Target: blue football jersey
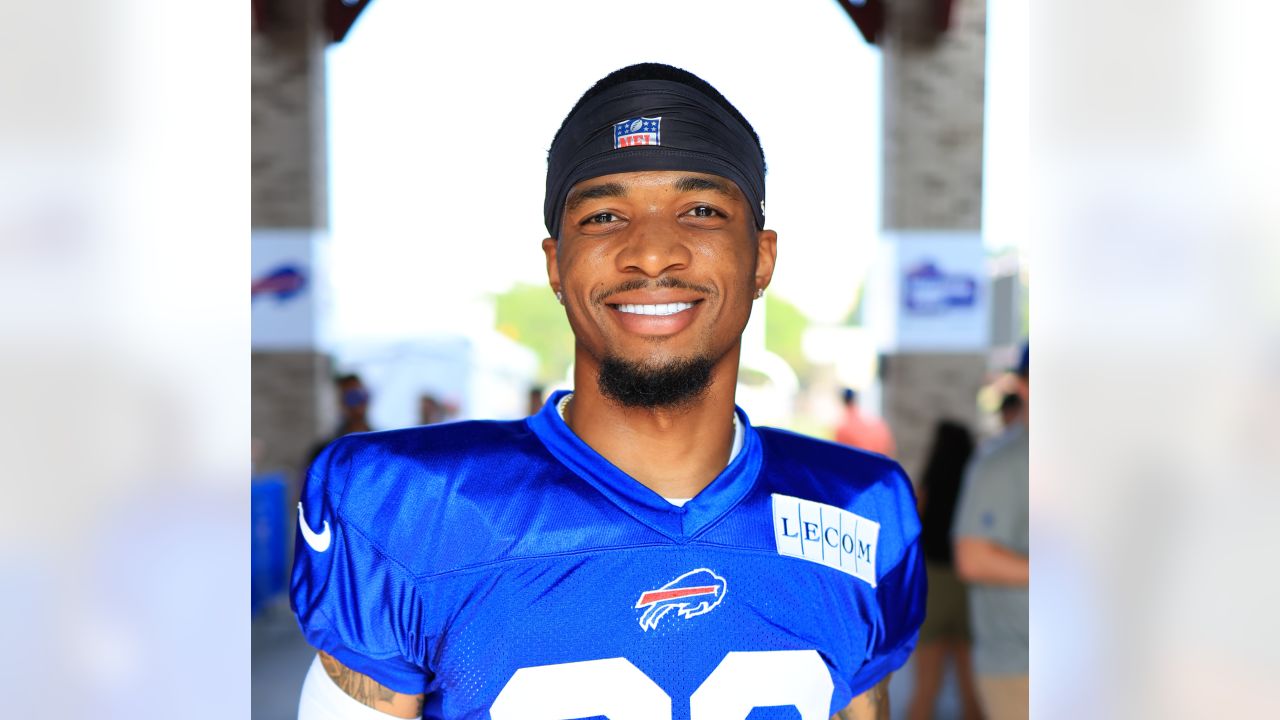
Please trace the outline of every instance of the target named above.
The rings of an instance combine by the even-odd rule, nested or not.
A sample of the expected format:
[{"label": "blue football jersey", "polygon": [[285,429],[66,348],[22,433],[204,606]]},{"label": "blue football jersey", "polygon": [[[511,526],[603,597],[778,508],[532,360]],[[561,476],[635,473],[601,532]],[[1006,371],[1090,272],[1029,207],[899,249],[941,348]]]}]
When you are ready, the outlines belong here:
[{"label": "blue football jersey", "polygon": [[426,693],[426,718],[704,720],[790,718],[825,720],[907,661],[924,614],[925,583],[918,518],[911,486],[897,463],[881,456],[775,429],[753,428],[737,409],[744,430],[742,450],[715,480],[683,507],[676,507],[619,470],[578,438],[557,414],[558,393],[535,416],[518,422],[475,421],[349,436],[332,443],[313,464],[299,509],[299,532],[291,589],[292,604],[308,642],[399,693]]}]

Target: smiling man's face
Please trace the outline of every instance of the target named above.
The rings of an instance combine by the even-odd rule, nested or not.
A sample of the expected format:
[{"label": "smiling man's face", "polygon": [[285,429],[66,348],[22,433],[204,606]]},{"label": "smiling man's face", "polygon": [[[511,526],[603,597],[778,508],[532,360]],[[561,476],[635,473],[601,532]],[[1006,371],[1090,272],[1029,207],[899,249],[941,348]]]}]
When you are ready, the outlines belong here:
[{"label": "smiling man's face", "polygon": [[674,390],[649,389],[653,403],[633,403],[610,392],[606,384],[617,372],[636,374],[625,382],[658,383],[673,374],[705,374],[728,358],[736,365],[738,344],[758,290],[769,285],[776,253],[776,233],[768,230],[757,231],[745,197],[734,183],[716,175],[678,171],[648,171],[601,176],[577,184],[567,196],[559,238],[544,241],[551,287],[563,293],[568,319],[576,337],[579,363],[592,363],[603,375],[602,389],[627,404],[675,405],[700,391],[677,376]]}]

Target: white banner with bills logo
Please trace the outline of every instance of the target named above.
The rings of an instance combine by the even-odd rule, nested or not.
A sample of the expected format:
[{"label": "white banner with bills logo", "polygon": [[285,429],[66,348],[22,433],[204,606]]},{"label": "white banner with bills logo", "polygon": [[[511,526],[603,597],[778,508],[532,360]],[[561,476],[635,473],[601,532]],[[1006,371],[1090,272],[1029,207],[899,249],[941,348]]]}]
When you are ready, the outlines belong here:
[{"label": "white banner with bills logo", "polygon": [[252,237],[251,288],[252,350],[282,351],[323,350],[329,343],[329,286],[325,255],[328,240],[321,231],[302,229],[254,229]]},{"label": "white banner with bills logo", "polygon": [[881,352],[985,352],[990,345],[990,283],[985,252],[980,233],[955,231],[900,231],[885,235],[867,285],[866,325],[873,331]]}]

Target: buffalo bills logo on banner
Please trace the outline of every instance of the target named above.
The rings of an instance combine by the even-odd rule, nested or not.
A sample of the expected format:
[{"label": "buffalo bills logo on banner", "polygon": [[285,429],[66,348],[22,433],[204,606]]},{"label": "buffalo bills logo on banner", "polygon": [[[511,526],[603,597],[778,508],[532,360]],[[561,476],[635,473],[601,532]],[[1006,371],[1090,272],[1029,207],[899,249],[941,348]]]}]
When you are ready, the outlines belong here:
[{"label": "buffalo bills logo on banner", "polygon": [[273,296],[279,301],[285,301],[301,293],[307,285],[307,279],[303,270],[297,266],[290,264],[285,264],[277,267],[253,281],[251,295],[253,301],[263,296]]},{"label": "buffalo bills logo on banner", "polygon": [[643,592],[634,609],[645,609],[638,622],[645,631],[655,629],[661,619],[674,609],[679,616],[687,619],[709,612],[721,603],[725,593],[726,583],[724,579],[708,569],[700,568],[684,574],[659,588]]},{"label": "buffalo bills logo on banner", "polygon": [[623,121],[614,125],[614,148],[649,145],[661,145],[660,139],[661,117],[653,118],[641,117]]}]

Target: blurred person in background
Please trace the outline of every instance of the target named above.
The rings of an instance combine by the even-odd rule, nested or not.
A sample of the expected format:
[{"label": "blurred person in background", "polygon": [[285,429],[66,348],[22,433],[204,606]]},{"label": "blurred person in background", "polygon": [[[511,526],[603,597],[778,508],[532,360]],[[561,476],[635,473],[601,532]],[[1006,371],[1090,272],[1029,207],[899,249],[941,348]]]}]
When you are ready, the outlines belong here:
[{"label": "blurred person in background", "polygon": [[528,399],[528,413],[530,416],[535,415],[541,410],[544,402],[544,388],[540,386],[534,386],[529,390]]},{"label": "blurred person in background", "polygon": [[372,428],[368,421],[368,410],[371,397],[360,377],[355,372],[335,376],[334,383],[338,403],[340,420],[335,433],[314,445],[309,456],[309,464],[317,458],[325,447],[335,440],[351,433],[370,432]]},{"label": "blurred person in background", "polygon": [[960,578],[968,584],[974,646],[974,665],[982,707],[991,720],[1028,717],[1029,694],[1029,567],[1028,472],[1029,347],[1024,345],[1015,373],[1017,392],[1024,406],[1020,417],[1001,435],[987,444],[968,468],[958,504],[953,530],[955,568]]},{"label": "blurred person in background", "polygon": [[843,389],[842,398],[845,410],[841,421],[835,432],[835,438],[837,442],[891,457],[895,452],[895,443],[888,425],[880,418],[864,413],[858,405],[858,397],[856,391],[850,388]]},{"label": "blurred person in background", "polygon": [[925,618],[914,655],[913,693],[908,712],[908,720],[928,720],[932,717],[948,659],[955,669],[960,692],[964,720],[979,720],[981,716],[974,687],[970,651],[971,640],[967,591],[956,575],[953,565],[951,535],[952,520],[963,476],[974,449],[974,436],[963,424],[943,419],[937,424],[928,461],[923,475],[919,499],[922,509],[922,546],[926,561],[928,592]]},{"label": "blurred person in background", "polygon": [[[888,676],[908,660],[923,616],[925,587],[919,521],[909,480],[889,458],[782,431],[754,427],[735,402],[743,330],[773,276],[778,234],[764,227],[764,153],[752,126],[715,88],[683,69],[648,63],[615,71],[588,90],[566,117],[549,150],[542,245],[550,289],[563,306],[574,337],[574,391],[556,391],[533,417],[515,421],[470,421],[350,436],[333,443],[313,465],[300,515],[291,600],[306,639],[319,650],[303,685],[299,718],[427,717],[520,720],[527,718],[746,718],[756,708],[789,707],[798,718],[866,720],[888,717]],[[498,164],[488,169],[497,196],[517,195]],[[492,155],[492,148],[476,148],[478,162]]]},{"label": "blurred person in background", "polygon": [[433,394],[422,394],[419,399],[419,425],[428,425],[443,422],[447,414],[443,405]]},{"label": "blurred person in background", "polygon": [[1022,417],[1023,405],[1022,398],[1017,392],[1006,394],[1002,399],[999,409],[999,414],[1002,430],[1007,430]]},{"label": "blurred person in background", "polygon": [[351,373],[338,376],[334,381],[338,394],[340,417],[340,424],[332,439],[358,432],[370,432],[372,429],[368,421],[368,411],[370,400],[370,394],[358,374]]}]

